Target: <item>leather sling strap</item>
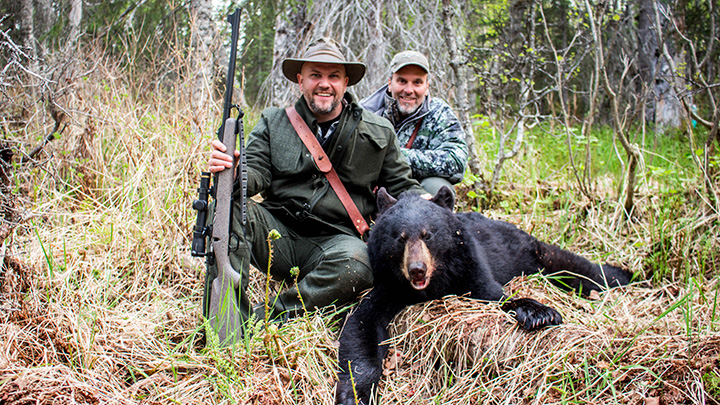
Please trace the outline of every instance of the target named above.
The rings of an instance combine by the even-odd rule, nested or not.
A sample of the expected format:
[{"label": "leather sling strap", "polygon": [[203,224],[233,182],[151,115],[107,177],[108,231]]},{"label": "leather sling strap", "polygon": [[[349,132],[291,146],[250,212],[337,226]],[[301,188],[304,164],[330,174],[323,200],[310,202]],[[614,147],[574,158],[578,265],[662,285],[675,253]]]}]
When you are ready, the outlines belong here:
[{"label": "leather sling strap", "polygon": [[419,119],[417,123],[411,136],[406,144],[405,148],[410,149],[417,135],[422,122],[424,117]]},{"label": "leather sling strap", "polygon": [[320,171],[324,173],[330,184],[352,220],[353,224],[362,237],[369,229],[369,227],[348,193],[332,165],[329,158],[308,126],[292,105],[285,110],[291,123],[298,135],[310,152],[316,165]]}]

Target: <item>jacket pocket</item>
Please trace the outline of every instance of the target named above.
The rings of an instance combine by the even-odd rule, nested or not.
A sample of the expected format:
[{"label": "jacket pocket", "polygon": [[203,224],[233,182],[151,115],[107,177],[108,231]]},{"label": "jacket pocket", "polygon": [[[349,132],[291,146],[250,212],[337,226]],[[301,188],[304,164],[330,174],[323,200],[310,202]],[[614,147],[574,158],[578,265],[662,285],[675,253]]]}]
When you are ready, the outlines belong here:
[{"label": "jacket pocket", "polygon": [[382,168],[386,151],[387,140],[383,139],[379,139],[366,133],[361,133],[355,137],[351,146],[350,153],[343,164],[343,171],[349,181],[353,184],[359,186],[364,186],[373,185],[376,183]]},{"label": "jacket pocket", "polygon": [[296,136],[286,136],[284,137],[271,137],[271,158],[273,167],[280,173],[296,173],[300,168],[304,159],[303,154],[309,153],[304,148],[300,139]]}]

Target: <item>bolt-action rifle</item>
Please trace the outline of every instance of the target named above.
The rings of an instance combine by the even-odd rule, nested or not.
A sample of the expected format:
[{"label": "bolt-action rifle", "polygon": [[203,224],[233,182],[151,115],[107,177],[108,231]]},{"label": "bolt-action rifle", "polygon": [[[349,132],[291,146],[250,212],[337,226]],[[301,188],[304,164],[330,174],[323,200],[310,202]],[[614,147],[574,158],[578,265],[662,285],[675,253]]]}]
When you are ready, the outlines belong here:
[{"label": "bolt-action rifle", "polygon": [[[202,172],[199,190],[199,198],[193,203],[193,207],[198,213],[193,235],[191,254],[197,257],[205,257],[208,264],[217,263],[217,277],[213,280],[208,279],[212,284],[210,289],[208,319],[218,335],[219,341],[222,345],[231,344],[240,337],[241,320],[237,293],[241,285],[241,274],[232,267],[229,258],[229,247],[233,201],[232,196],[235,178],[233,170],[223,170],[216,176],[214,189],[210,187],[210,172]],[[243,113],[239,106],[232,104],[237,47],[241,10],[237,9],[227,19],[232,27],[230,55],[227,74],[222,123],[218,131],[218,138],[226,148],[226,153],[233,157],[236,149],[240,151],[239,174],[242,188],[240,205],[242,226],[246,225],[246,206],[247,172],[244,145],[244,138],[242,121]],[[208,196],[213,193],[215,201],[215,213],[213,225],[206,225],[208,212]],[[238,119],[231,117],[232,108],[238,111]],[[206,247],[206,238],[210,238],[211,244],[208,251]]]}]

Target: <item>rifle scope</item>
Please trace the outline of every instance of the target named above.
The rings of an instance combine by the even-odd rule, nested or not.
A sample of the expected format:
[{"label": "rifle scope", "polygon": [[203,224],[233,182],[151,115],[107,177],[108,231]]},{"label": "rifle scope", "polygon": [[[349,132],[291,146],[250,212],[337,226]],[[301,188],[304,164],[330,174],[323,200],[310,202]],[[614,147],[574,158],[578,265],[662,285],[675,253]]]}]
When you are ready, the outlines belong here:
[{"label": "rifle scope", "polygon": [[196,223],[193,229],[193,238],[191,246],[191,255],[195,257],[202,257],[206,256],[206,222],[208,211],[208,200],[210,184],[210,172],[202,172],[198,192],[199,196],[198,199],[193,202],[192,207],[194,209],[198,212],[197,216]]}]

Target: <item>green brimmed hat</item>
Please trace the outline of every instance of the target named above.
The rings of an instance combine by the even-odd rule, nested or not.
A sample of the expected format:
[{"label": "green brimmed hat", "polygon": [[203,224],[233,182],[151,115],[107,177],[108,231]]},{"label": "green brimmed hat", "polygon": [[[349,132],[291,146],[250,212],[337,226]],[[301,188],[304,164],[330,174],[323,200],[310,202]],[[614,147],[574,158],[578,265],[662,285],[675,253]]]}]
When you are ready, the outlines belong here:
[{"label": "green brimmed hat", "polygon": [[314,43],[307,49],[302,58],[288,58],[282,61],[282,71],[286,78],[293,82],[297,83],[297,74],[300,73],[303,63],[308,62],[338,64],[344,65],[348,79],[348,86],[351,86],[359,82],[365,74],[366,69],[365,65],[359,62],[348,62],[333,41],[330,39],[323,38]]}]

